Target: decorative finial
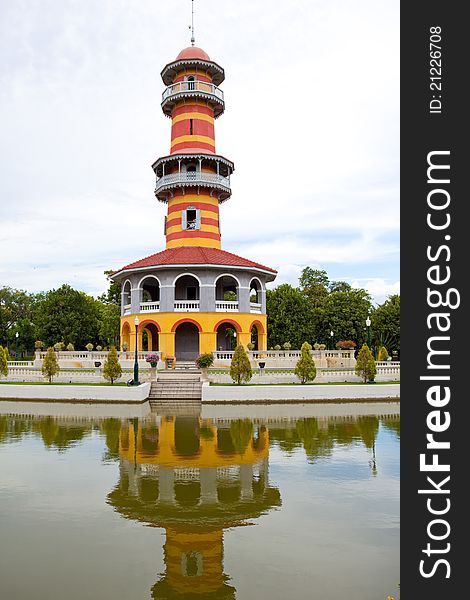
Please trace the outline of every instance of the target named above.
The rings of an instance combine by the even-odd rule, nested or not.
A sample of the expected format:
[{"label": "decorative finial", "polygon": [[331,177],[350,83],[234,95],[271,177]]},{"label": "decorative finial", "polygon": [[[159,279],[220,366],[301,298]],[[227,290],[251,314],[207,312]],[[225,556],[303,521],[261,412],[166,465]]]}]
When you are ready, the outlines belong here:
[{"label": "decorative finial", "polygon": [[192,5],[191,24],[191,45],[194,46],[195,44],[194,25],[194,0],[191,0]]}]

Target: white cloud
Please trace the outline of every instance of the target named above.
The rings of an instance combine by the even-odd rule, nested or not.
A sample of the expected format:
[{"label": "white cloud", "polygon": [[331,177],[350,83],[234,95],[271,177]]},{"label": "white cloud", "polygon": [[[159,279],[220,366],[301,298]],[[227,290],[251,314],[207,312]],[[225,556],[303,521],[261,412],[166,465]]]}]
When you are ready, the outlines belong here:
[{"label": "white cloud", "polygon": [[[380,298],[398,279],[398,125],[399,95],[397,58],[399,14],[398,0],[348,2],[344,0],[294,0],[288,3],[244,0],[222,6],[215,0],[201,0],[196,7],[196,41],[226,68],[226,113],[216,122],[217,150],[235,161],[232,198],[221,208],[223,248],[279,269],[279,281],[296,282],[302,266],[308,265],[342,271],[345,277],[367,280]],[[190,4],[187,0],[161,5],[153,1],[47,2],[3,0],[0,27],[0,86],[0,114],[2,133],[0,141],[0,284],[35,290],[51,288],[65,281],[97,294],[106,287],[102,270],[117,267],[164,248],[163,223],[165,208],[154,200],[152,161],[169,150],[170,125],[158,106],[163,86],[158,73],[186,44]]]}]

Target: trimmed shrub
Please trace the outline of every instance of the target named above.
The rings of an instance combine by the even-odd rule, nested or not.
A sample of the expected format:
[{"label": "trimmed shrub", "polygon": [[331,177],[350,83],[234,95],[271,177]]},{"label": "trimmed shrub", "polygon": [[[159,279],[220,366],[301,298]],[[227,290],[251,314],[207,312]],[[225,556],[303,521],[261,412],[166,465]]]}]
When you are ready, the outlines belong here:
[{"label": "trimmed shrub", "polygon": [[379,350],[377,360],[380,361],[385,361],[388,359],[389,355],[388,351],[387,350],[383,345]]},{"label": "trimmed shrub", "polygon": [[104,378],[108,380],[113,384],[115,380],[121,376],[122,372],[122,368],[118,360],[118,356],[116,348],[113,346],[109,349],[108,355],[103,367],[103,374]]},{"label": "trimmed shrub", "polygon": [[5,350],[0,344],[0,375],[2,375],[6,377],[8,376],[8,362],[7,357],[5,351]]},{"label": "trimmed shrub", "polygon": [[236,348],[231,362],[230,371],[230,376],[234,382],[235,382],[239,385],[244,381],[248,382],[252,377],[252,370],[248,356],[245,351],[244,347],[240,343]]},{"label": "trimmed shrub", "polygon": [[304,384],[308,381],[313,381],[316,376],[316,368],[314,360],[311,354],[312,346],[307,342],[303,342],[301,349],[301,356],[297,363],[295,367],[294,372],[299,379],[301,384]]},{"label": "trimmed shrub", "polygon": [[49,347],[43,361],[42,370],[43,375],[48,378],[50,384],[52,382],[53,377],[59,373],[60,369],[59,364],[56,353],[53,347]]},{"label": "trimmed shrub", "polygon": [[375,377],[376,373],[376,366],[374,358],[367,344],[364,344],[358,354],[356,361],[356,365],[355,370],[356,374],[362,378],[365,384],[368,381],[373,381]]}]

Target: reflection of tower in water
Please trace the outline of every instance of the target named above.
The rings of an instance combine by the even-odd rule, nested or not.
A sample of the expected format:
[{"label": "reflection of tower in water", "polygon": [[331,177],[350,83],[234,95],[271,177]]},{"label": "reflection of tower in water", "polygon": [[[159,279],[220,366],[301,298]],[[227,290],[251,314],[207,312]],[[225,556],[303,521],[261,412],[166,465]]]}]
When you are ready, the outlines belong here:
[{"label": "reflection of tower in water", "polygon": [[120,466],[120,482],[108,497],[108,501],[122,516],[166,529],[164,552],[166,571],[152,588],[152,598],[175,598],[226,599],[235,598],[235,592],[223,570],[223,532],[225,528],[243,525],[281,503],[279,490],[269,484],[268,473],[269,435],[266,427],[254,425],[250,420],[240,420],[224,423],[192,417],[162,417],[159,425],[154,421],[129,423],[121,429],[119,444]]}]

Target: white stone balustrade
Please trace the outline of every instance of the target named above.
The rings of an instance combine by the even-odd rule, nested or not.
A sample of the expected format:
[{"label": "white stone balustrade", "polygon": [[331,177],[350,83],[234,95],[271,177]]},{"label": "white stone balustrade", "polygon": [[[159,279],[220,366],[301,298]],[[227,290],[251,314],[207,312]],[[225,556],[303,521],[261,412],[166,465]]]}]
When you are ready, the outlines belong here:
[{"label": "white stone balustrade", "polygon": [[199,300],[192,301],[188,300],[184,300],[180,301],[178,300],[174,302],[174,312],[199,312],[200,308],[200,304]]},{"label": "white stone balustrade", "polygon": [[140,312],[158,312],[160,309],[160,302],[158,301],[149,301],[145,302],[141,302],[140,305]]},{"label": "white stone balustrade", "polygon": [[220,301],[216,300],[216,312],[238,312],[239,308],[239,306],[238,301]]}]

